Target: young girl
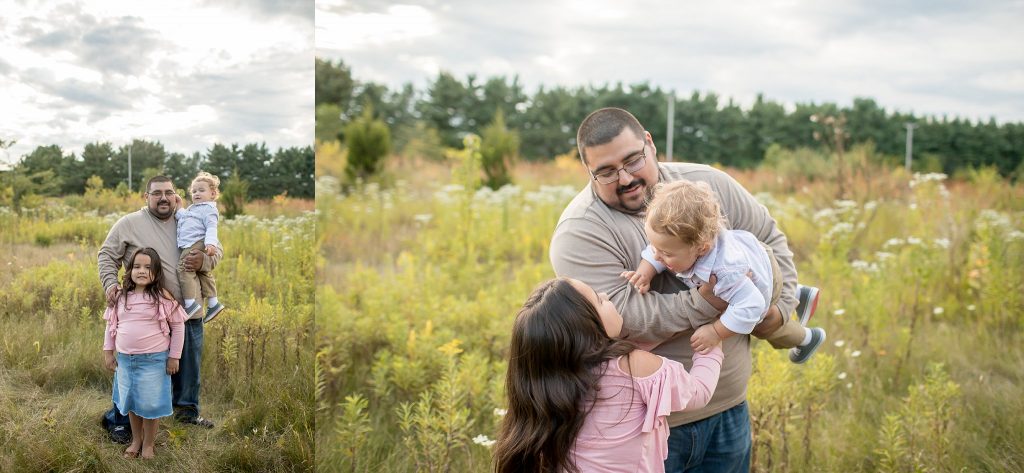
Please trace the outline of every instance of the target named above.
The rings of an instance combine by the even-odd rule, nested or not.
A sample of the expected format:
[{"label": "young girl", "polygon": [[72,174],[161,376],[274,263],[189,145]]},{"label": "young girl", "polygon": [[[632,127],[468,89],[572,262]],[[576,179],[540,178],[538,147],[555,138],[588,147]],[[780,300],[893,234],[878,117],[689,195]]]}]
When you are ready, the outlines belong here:
[{"label": "young girl", "polygon": [[[697,328],[691,338],[692,348],[696,351],[704,350],[736,334],[751,334],[765,319],[771,305],[778,299],[782,286],[781,272],[768,247],[757,240],[754,235],[746,231],[725,229],[718,202],[709,185],[704,182],[677,181],[656,186],[654,199],[648,204],[645,229],[650,245],[642,252],[643,258],[635,272],[627,271],[622,274],[642,293],[646,292],[654,275],[667,269],[693,287],[709,283],[713,274],[717,278],[713,293],[730,304],[717,321]],[[759,335],[776,348],[790,348],[790,359],[795,363],[805,363],[824,341],[827,333],[820,327],[805,328],[814,304],[798,306],[800,323],[791,322],[788,316],[767,323],[780,326],[766,335]]]},{"label": "young girl", "polygon": [[720,345],[703,354],[695,354],[691,371],[687,372],[682,364],[635,348],[634,343],[618,338],[622,327],[622,318],[608,298],[578,280],[559,278],[541,284],[529,297],[514,321],[506,382],[508,406],[494,451],[497,473],[528,472],[663,472],[669,430],[665,419],[670,412],[703,408],[710,399],[717,384],[723,356]]},{"label": "young girl", "polygon": [[186,209],[179,209],[176,214],[177,220],[177,244],[181,252],[178,273],[186,314],[190,318],[200,311],[202,304],[198,300],[201,296],[207,298],[207,310],[203,319],[204,323],[210,322],[226,308],[218,300],[215,280],[211,272],[203,270],[187,271],[183,262],[192,249],[203,252],[212,257],[220,245],[217,232],[219,215],[217,206],[220,178],[206,172],[199,172],[191,183],[189,190],[193,204]]},{"label": "young girl", "polygon": [[114,372],[112,399],[115,405],[122,415],[129,415],[133,440],[124,453],[125,458],[141,457],[146,459],[155,457],[154,443],[160,417],[172,415],[171,394],[171,375],[177,372],[184,339],[184,322],[187,317],[181,307],[161,285],[161,260],[153,248],[142,248],[132,255],[124,277],[123,288],[116,304],[107,308],[103,318],[107,320],[103,346],[105,366]]}]

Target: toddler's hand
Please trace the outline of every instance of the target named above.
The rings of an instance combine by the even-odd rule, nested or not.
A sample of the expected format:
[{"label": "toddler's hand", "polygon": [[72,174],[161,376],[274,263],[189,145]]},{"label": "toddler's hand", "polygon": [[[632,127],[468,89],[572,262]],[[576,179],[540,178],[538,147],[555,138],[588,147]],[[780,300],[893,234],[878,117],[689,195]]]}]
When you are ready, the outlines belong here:
[{"label": "toddler's hand", "polygon": [[112,372],[116,371],[117,365],[116,357],[114,356],[112,352],[104,351],[104,364],[107,369]]},{"label": "toddler's hand", "polygon": [[168,358],[166,371],[168,375],[172,375],[176,374],[179,370],[179,359]]},{"label": "toddler's hand", "polygon": [[636,288],[640,294],[644,294],[649,291],[651,278],[639,271],[625,271],[620,274],[620,276],[628,280],[628,282]]},{"label": "toddler's hand", "polygon": [[205,249],[206,255],[213,257],[216,253],[216,247],[213,245],[206,245]]},{"label": "toddler's hand", "polygon": [[694,351],[701,354],[706,354],[717,345],[721,344],[721,339],[719,335],[714,329],[714,324],[707,324],[698,328],[691,337],[691,346]]}]

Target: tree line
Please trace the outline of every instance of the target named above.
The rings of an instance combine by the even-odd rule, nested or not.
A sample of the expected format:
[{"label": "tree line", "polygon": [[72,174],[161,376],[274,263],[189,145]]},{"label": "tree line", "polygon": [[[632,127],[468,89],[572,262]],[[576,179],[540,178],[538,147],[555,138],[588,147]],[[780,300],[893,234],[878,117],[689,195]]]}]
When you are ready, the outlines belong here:
[{"label": "tree line", "polygon": [[[443,71],[423,90],[416,90],[410,83],[393,90],[382,84],[357,80],[343,61],[316,60],[316,135],[319,140],[345,139],[344,127],[368,111],[390,128],[394,151],[439,158],[443,147],[459,148],[466,133],[480,134],[500,110],[506,126],[519,134],[519,156],[531,160],[549,159],[574,149],[576,128],[588,112],[609,105],[632,111],[650,130],[660,151],[665,152],[668,102],[672,92],[645,82],[625,86],[621,83],[581,87],[540,87],[531,95],[526,92],[517,77],[459,78]],[[833,103],[798,103],[790,110],[760,94],[748,109],[712,92],[693,92],[688,96],[676,96],[674,102],[673,155],[689,161],[749,168],[761,163],[769,146],[776,144],[786,149],[835,147],[836,142],[821,137],[839,135],[844,146],[873,142],[877,151],[900,162],[905,151],[906,123],[914,123],[913,146],[915,161],[922,158],[949,174],[959,169],[991,166],[1005,176],[1024,176],[1024,124],[954,118],[926,116],[887,110],[870,98],[855,98],[851,106],[841,107]],[[843,123],[843,129],[835,130],[836,123]]]},{"label": "tree line", "polygon": [[[147,179],[162,174],[172,178],[176,186],[184,189],[200,169],[220,177],[222,185],[234,175],[247,185],[247,197],[251,199],[269,198],[285,193],[292,198],[314,198],[314,152],[311,146],[282,148],[272,152],[262,143],[253,143],[242,146],[215,144],[204,153],[194,152],[190,155],[167,151],[161,142],[136,139],[132,143],[116,147],[108,142],[96,142],[87,144],[80,155],[65,152],[59,145],[39,146],[21,159],[13,169],[5,172],[5,181],[12,185],[17,182],[32,186],[38,195],[58,195],[81,194],[85,191],[87,181],[94,176],[99,178],[104,188],[126,188],[135,191],[144,190]],[[129,153],[131,157],[131,180],[129,185]]]}]

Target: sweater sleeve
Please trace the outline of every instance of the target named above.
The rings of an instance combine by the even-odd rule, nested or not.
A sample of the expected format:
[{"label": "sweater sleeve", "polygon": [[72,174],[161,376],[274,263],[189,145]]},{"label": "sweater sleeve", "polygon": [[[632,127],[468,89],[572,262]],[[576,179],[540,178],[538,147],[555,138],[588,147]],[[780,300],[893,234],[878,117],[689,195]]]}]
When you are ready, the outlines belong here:
[{"label": "sweater sleeve", "polygon": [[584,218],[574,218],[562,221],[556,229],[552,238],[549,255],[555,273],[559,276],[575,278],[589,285],[598,291],[607,293],[623,317],[625,333],[629,333],[630,339],[645,344],[658,344],[681,332],[692,330],[713,320],[720,313],[694,289],[681,291],[673,294],[664,294],[652,291],[642,295],[620,275],[622,271],[635,269],[636,261],[632,261],[622,243],[604,224]]},{"label": "sweater sleeve", "polygon": [[672,412],[697,409],[707,406],[717,386],[724,353],[719,346],[704,355],[695,352],[693,365],[689,373],[681,363],[663,357],[661,369],[649,377],[636,379],[648,407],[642,428],[642,432],[651,432],[656,427],[657,418],[667,416]]},{"label": "sweater sleeve", "polygon": [[789,248],[787,238],[779,229],[776,222],[765,207],[758,202],[752,195],[730,176],[724,172],[716,170],[714,180],[709,182],[714,188],[722,206],[722,211],[728,220],[731,228],[750,232],[758,239],[772,248],[782,274],[783,286],[777,305],[785,318],[795,310],[797,304],[796,289],[798,278],[792,252]]},{"label": "sweater sleeve", "polygon": [[111,228],[106,238],[102,244],[97,255],[97,262],[99,277],[104,291],[111,286],[118,283],[117,276],[125,256],[126,244],[123,240],[122,233],[126,217],[121,217]]}]

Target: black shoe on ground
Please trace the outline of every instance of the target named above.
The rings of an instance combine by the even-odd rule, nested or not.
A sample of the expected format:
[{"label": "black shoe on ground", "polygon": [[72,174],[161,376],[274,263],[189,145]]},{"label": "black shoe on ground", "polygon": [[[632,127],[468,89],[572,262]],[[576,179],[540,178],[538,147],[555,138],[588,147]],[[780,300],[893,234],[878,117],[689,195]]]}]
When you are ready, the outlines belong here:
[{"label": "black shoe on ground", "polygon": [[211,429],[215,426],[213,422],[200,416],[196,416],[192,417],[180,417],[176,419],[182,423],[195,425],[209,429]]},{"label": "black shoe on ground", "polygon": [[119,425],[112,428],[108,430],[109,436],[111,440],[116,443],[123,444],[130,444],[132,439],[132,435],[130,430],[127,426]]}]

